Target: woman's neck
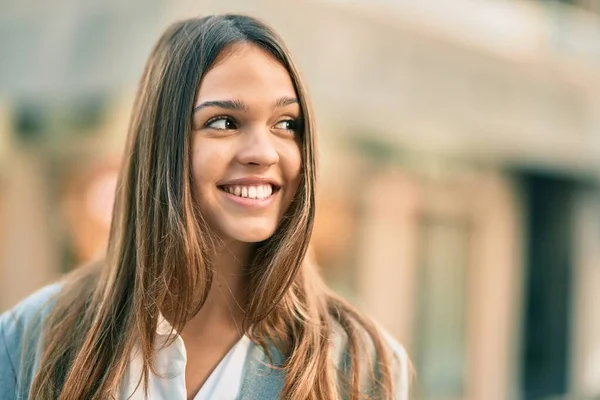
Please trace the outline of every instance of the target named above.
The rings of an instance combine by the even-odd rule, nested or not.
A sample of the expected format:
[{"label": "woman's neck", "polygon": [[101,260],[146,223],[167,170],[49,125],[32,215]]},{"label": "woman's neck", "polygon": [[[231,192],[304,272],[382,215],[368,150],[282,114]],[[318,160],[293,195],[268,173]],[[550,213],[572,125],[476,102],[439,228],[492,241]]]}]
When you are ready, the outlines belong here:
[{"label": "woman's neck", "polygon": [[212,286],[205,303],[200,310],[186,325],[182,333],[184,337],[199,339],[208,335],[229,332],[234,332],[241,335],[242,323],[247,300],[246,295],[246,278],[245,269],[252,251],[252,244],[236,242],[234,243],[225,243],[216,254],[212,264],[214,273]]}]

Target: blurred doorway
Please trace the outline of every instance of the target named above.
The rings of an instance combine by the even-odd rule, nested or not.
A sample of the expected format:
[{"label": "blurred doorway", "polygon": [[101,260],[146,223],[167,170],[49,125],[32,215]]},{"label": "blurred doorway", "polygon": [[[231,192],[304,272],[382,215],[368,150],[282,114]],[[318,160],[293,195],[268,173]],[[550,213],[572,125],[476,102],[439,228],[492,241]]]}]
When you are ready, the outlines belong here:
[{"label": "blurred doorway", "polygon": [[525,400],[534,400],[565,395],[568,391],[571,294],[572,271],[574,267],[573,228],[574,204],[577,186],[576,182],[567,179],[557,178],[536,174],[525,174],[523,180],[526,214],[526,237],[528,252],[526,259],[526,277],[522,364],[522,386]]}]

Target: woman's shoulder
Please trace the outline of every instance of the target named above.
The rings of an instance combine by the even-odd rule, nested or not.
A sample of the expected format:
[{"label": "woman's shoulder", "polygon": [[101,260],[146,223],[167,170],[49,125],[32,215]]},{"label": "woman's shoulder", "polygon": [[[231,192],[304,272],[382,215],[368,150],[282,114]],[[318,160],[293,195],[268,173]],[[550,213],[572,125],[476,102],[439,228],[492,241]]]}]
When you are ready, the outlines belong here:
[{"label": "woman's shoulder", "polygon": [[7,398],[8,394],[14,398],[19,393],[18,386],[23,383],[24,370],[31,366],[21,364],[28,359],[27,354],[34,358],[41,331],[41,324],[52,308],[54,298],[60,292],[61,284],[56,283],[42,288],[29,296],[12,308],[0,315],[0,398]]},{"label": "woman's shoulder", "polygon": [[15,306],[4,313],[0,314],[0,327],[4,333],[11,329],[18,329],[35,322],[40,321],[48,314],[52,307],[53,299],[61,291],[62,283],[53,283],[38,290],[20,302]]},{"label": "woman's shoulder", "polygon": [[380,327],[380,332],[386,341],[391,350],[395,360],[396,360],[394,369],[393,367],[396,392],[396,399],[404,399],[408,400],[409,396],[409,392],[411,369],[412,371],[410,360],[404,347],[385,330]]},{"label": "woman's shoulder", "polygon": [[[405,348],[386,330],[382,327],[375,324],[375,328],[394,357],[401,361],[404,365],[409,363],[407,354]],[[334,357],[340,357],[347,350],[348,342],[348,334],[338,322],[333,322],[332,339],[334,350]],[[356,330],[359,335],[366,340],[366,345],[370,353],[374,354],[375,351],[372,339],[369,338],[365,329],[356,327]]]},{"label": "woman's shoulder", "polygon": [[[374,323],[376,329],[387,348],[388,353],[391,355],[391,365],[392,375],[395,385],[397,399],[408,399],[411,370],[412,370],[410,361],[404,346],[382,327]],[[339,323],[335,322],[333,326],[332,338],[334,363],[339,366],[343,361],[344,357],[349,356],[348,337],[347,333]],[[365,329],[358,328],[357,333],[364,339],[367,352],[376,366],[379,361],[377,358],[377,354],[373,340],[367,333]]]}]

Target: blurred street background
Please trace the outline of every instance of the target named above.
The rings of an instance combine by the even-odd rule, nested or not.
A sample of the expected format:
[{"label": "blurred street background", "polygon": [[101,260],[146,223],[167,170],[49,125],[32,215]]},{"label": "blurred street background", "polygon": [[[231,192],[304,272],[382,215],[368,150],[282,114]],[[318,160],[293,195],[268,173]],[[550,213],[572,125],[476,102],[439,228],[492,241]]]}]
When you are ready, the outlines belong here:
[{"label": "blurred street background", "polygon": [[321,160],[317,222],[313,248],[330,285],[380,322],[406,346],[416,371],[413,398],[437,400],[600,399],[600,0],[369,0],[280,1],[276,0],[45,0],[0,0],[0,311],[6,310],[31,292],[103,252],[106,241],[114,192],[134,92],[150,49],[164,28],[176,19],[227,11],[248,13],[263,18],[283,35],[305,76],[317,116]]}]

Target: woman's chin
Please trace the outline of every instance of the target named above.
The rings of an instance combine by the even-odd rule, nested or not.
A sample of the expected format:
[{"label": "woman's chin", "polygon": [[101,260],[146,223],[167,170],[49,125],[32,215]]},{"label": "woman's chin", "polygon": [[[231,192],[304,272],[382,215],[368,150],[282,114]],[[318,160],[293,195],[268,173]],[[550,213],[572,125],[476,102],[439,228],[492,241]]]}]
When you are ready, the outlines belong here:
[{"label": "woman's chin", "polygon": [[230,238],[240,242],[249,243],[256,243],[264,241],[271,237],[274,233],[275,229],[270,227],[247,227],[246,229],[242,229],[230,230],[227,234]]}]

